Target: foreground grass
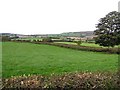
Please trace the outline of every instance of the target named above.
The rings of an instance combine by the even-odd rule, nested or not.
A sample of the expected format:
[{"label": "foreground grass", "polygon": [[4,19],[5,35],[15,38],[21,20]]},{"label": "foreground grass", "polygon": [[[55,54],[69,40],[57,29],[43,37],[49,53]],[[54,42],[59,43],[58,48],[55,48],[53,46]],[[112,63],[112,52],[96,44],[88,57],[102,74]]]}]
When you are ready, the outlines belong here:
[{"label": "foreground grass", "polygon": [[98,71],[111,71],[113,72],[117,70],[118,60],[118,55],[116,54],[107,54],[95,52],[80,51],[63,48],[54,46],[44,45],[35,44],[29,43],[22,43],[8,42],[4,42],[3,45],[3,53],[2,55],[3,59],[2,63],[3,67],[2,66],[3,72],[3,77],[17,76],[25,74],[27,75],[30,74],[34,74],[49,75],[53,73],[57,74],[61,74],[65,72],[74,72],[79,71],[77,72],[89,71],[93,71],[91,72]]}]

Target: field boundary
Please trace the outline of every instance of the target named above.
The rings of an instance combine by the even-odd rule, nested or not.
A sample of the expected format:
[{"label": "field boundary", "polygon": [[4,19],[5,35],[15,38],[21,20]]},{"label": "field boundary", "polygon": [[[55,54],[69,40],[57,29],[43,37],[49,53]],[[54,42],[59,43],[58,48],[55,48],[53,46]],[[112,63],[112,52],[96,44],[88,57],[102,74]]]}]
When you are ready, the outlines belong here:
[{"label": "field boundary", "polygon": [[29,88],[30,90],[36,88],[34,89],[47,90],[80,90],[78,89],[87,90],[98,90],[96,89],[101,90],[111,90],[116,89],[114,90],[119,90],[120,86],[120,81],[118,80],[118,76],[117,74],[107,73],[94,73],[88,72],[90,73],[70,73],[62,75],[52,75],[48,77],[39,75],[23,76],[16,77],[12,77],[7,79],[3,79],[4,83],[3,84],[3,90],[5,90],[9,88],[11,89],[14,88],[14,90],[17,89],[21,89],[19,88],[25,89]]},{"label": "field boundary", "polygon": [[31,42],[30,40],[16,40],[11,42],[25,42],[37,44],[43,44],[55,46],[66,48],[68,48],[76,50],[89,51],[97,52],[101,52],[113,54],[119,54],[120,52],[119,53],[119,48],[109,48],[95,47],[85,46],[81,46],[69,44],[58,43],[46,42],[35,41]]}]

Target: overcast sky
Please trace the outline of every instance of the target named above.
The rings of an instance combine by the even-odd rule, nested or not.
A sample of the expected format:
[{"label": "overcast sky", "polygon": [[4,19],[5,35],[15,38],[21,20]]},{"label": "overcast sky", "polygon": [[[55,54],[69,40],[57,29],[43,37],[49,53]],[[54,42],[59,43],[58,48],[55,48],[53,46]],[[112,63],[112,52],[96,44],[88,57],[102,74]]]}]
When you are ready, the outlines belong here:
[{"label": "overcast sky", "polygon": [[118,1],[120,0],[0,0],[0,33],[9,33],[28,34],[49,34],[53,33],[53,34],[65,32],[87,31],[94,31],[95,29],[95,24],[97,24],[99,19],[103,17],[107,14],[112,11],[118,11]]}]

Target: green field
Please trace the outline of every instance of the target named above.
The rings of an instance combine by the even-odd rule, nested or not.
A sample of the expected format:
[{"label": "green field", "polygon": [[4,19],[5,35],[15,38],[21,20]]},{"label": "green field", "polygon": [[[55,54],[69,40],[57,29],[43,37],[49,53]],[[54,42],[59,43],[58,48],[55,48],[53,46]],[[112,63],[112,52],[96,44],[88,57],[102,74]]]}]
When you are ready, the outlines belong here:
[{"label": "green field", "polygon": [[33,41],[34,40],[38,40],[42,41],[42,38],[36,37],[30,37],[32,38],[28,37],[30,38],[19,38],[15,40],[29,40]]},{"label": "green field", "polygon": [[[103,47],[98,45],[99,44],[89,43],[82,43],[81,46],[85,46],[96,47]],[[77,45],[77,43],[71,42],[56,42],[54,43],[59,43],[68,44]]]},{"label": "green field", "polygon": [[[88,43],[82,42],[81,46],[85,46],[92,47],[98,47],[107,48],[94,43]],[[77,43],[71,42],[53,42],[55,43],[59,43],[68,44],[77,45]],[[117,48],[118,48],[118,46],[114,46]]]},{"label": "green field", "polygon": [[88,71],[93,71],[91,72],[98,71],[110,71],[114,72],[117,71],[118,59],[118,55],[116,54],[107,54],[96,52],[81,51],[64,48],[53,46],[37,44],[27,43],[21,43],[9,42],[5,42],[1,44],[3,49],[2,55],[2,67],[3,73],[2,71],[3,77],[5,77],[16,76],[26,74],[26,75],[30,74],[34,74],[49,75],[53,73],[57,74],[61,74],[65,72],[74,72],[79,71],[77,72]]}]

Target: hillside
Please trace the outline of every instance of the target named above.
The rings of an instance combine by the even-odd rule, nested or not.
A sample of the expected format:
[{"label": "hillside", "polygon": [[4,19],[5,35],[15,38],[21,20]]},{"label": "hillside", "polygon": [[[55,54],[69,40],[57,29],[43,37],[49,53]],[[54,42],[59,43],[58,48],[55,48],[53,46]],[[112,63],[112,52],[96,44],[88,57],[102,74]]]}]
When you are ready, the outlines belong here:
[{"label": "hillside", "polygon": [[5,36],[3,35],[8,36],[35,36],[48,37],[62,37],[60,36],[67,37],[79,37],[92,36],[93,35],[93,31],[85,31],[81,32],[69,32],[58,34],[37,34],[27,35],[19,34],[5,33],[0,33],[0,37],[1,35]]}]

